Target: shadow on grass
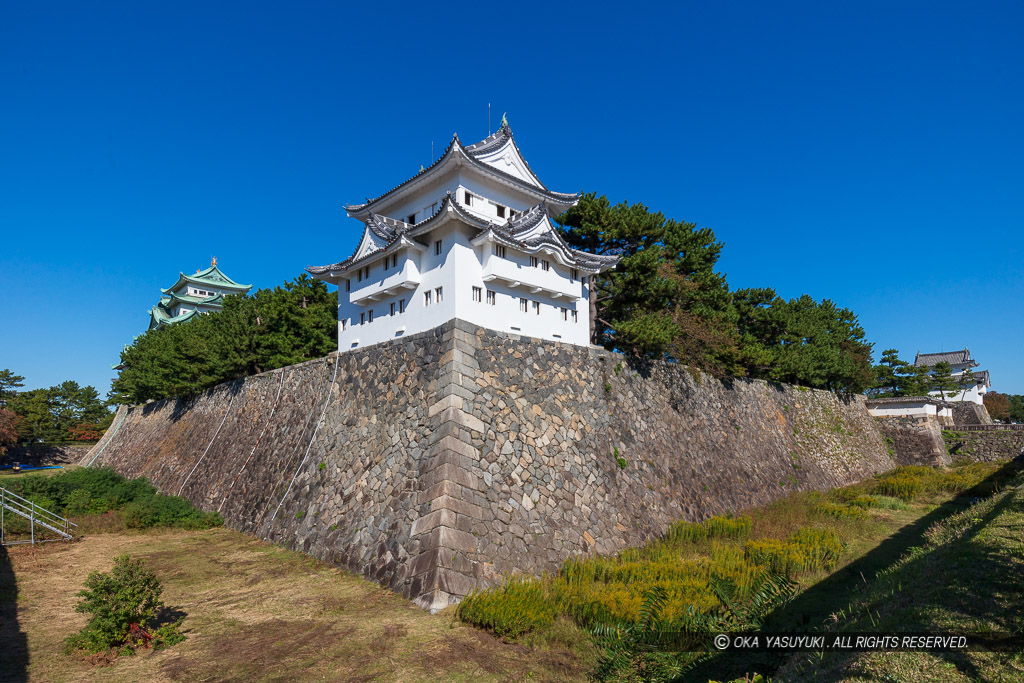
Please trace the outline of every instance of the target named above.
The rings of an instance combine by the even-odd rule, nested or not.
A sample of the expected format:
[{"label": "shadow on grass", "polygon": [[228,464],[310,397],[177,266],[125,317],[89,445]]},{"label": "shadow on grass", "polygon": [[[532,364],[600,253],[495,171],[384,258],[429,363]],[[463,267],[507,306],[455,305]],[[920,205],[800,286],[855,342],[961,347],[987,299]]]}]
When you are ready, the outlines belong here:
[{"label": "shadow on grass", "polygon": [[14,573],[6,547],[0,546],[0,680],[15,682],[27,681],[27,670],[29,659],[27,641],[27,634],[21,631],[17,613],[17,589]]},{"label": "shadow on grass", "polygon": [[[976,499],[987,496],[1024,469],[1024,463],[1015,460],[1008,463],[974,487],[899,530],[862,557],[803,591],[792,600],[771,613],[761,628],[762,632],[805,632],[818,631],[831,615],[845,609],[870,586],[877,573],[891,566],[912,547],[925,545],[924,533],[934,524],[970,506]],[[755,672],[769,677],[792,656],[786,653],[724,653],[713,656],[685,675],[683,681],[731,680]],[[962,585],[964,574],[947,575],[938,578],[947,580],[952,589],[987,595],[997,588],[993,585]],[[999,504],[956,543],[964,543],[998,515],[1010,503],[1008,498]],[[967,659],[950,652],[946,660],[960,668],[967,665]],[[970,572],[972,576],[998,573],[1006,570],[993,566]],[[930,630],[920,625],[908,624],[900,630]],[[988,604],[986,600],[977,600],[974,604]],[[867,626],[861,625],[864,631],[874,630]],[[1009,588],[1013,583],[1008,583],[999,589]],[[993,614],[985,613],[986,618],[993,619]]]}]

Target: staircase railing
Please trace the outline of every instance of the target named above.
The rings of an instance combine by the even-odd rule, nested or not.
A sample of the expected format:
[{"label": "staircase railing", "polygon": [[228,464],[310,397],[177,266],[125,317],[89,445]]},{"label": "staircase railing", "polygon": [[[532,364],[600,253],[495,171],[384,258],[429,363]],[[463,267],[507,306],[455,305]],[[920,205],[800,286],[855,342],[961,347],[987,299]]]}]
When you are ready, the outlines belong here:
[{"label": "staircase railing", "polygon": [[[29,543],[33,544],[59,540],[71,540],[78,525],[0,486],[0,545],[12,545]],[[9,540],[7,530],[7,521],[11,514],[29,521],[30,535],[29,539]],[[57,534],[59,538],[49,538],[37,537],[37,527]]]}]

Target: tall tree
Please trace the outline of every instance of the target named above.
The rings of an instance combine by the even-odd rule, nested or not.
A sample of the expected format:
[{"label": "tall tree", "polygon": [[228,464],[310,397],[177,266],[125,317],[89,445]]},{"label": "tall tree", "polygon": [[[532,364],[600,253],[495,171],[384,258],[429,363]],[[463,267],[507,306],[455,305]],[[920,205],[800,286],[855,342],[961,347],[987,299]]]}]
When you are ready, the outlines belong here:
[{"label": "tall tree", "polygon": [[14,374],[10,369],[4,369],[0,371],[0,406],[5,405],[8,399],[17,393],[16,389],[23,386],[24,377],[19,375]]},{"label": "tall tree", "polygon": [[16,443],[18,439],[18,423],[19,417],[11,411],[4,408],[0,408],[0,457],[6,452],[7,447]]},{"label": "tall tree", "polygon": [[1007,395],[997,392],[987,392],[983,397],[983,402],[986,409],[990,416],[995,420],[1005,421],[1010,418],[1010,400]]},{"label": "tall tree", "polygon": [[723,367],[722,358],[729,355],[732,342],[728,321],[730,305],[725,277],[714,270],[722,248],[710,228],[698,228],[695,224],[668,219],[661,212],[652,212],[644,204],[623,202],[613,206],[606,197],[590,193],[583,196],[578,204],[559,217],[567,241],[576,248],[598,254],[614,254],[623,257],[618,267],[590,279],[591,342],[648,357],[668,357],[714,370]]},{"label": "tall tree", "polygon": [[947,362],[943,361],[932,367],[932,374],[930,380],[930,389],[933,391],[938,391],[943,400],[956,395],[961,389],[959,378],[952,376],[951,365]]}]

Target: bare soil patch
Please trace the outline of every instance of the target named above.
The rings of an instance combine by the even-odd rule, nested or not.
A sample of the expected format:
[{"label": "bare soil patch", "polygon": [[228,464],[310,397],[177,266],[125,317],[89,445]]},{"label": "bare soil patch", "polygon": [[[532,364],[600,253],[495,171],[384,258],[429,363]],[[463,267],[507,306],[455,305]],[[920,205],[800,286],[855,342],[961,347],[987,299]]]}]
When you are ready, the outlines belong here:
[{"label": "bare soil patch", "polygon": [[[0,619],[0,642],[26,642],[27,657],[0,657],[0,681],[227,681],[248,680],[404,681],[579,680],[585,677],[585,666],[573,652],[509,644],[458,622],[449,614],[429,615],[390,591],[347,572],[225,529],[198,531],[161,531],[94,534],[73,543],[9,549],[0,562],[8,568],[0,577],[0,607],[6,605],[9,618]],[[90,571],[110,571],[115,556],[124,553],[143,558],[164,584],[164,603],[188,614],[183,626],[188,640],[166,650],[107,661],[102,657],[89,660],[63,654],[63,638],[85,625],[85,615],[73,612],[77,594]]]}]

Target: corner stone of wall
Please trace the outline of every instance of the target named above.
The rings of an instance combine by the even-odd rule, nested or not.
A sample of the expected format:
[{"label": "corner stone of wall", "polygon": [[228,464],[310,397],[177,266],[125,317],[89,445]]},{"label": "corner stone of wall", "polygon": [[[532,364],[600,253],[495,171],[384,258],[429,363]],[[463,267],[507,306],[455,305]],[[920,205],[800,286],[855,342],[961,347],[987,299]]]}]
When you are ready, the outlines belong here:
[{"label": "corner stone of wall", "polygon": [[474,530],[483,517],[483,509],[469,500],[484,488],[484,484],[472,471],[480,458],[480,452],[472,443],[474,436],[480,437],[488,427],[468,410],[480,388],[475,379],[479,367],[475,358],[475,337],[452,325],[440,338],[445,352],[440,358],[434,395],[437,400],[428,408],[431,430],[430,442],[419,469],[420,490],[417,497],[421,515],[412,523],[410,538],[419,542],[420,552],[411,562],[409,594],[420,607],[435,612],[456,602],[480,584],[484,568],[482,563],[470,559],[478,549]]},{"label": "corner stone of wall", "polygon": [[951,465],[951,460],[942,433],[944,426],[938,419],[932,416],[919,417],[911,416],[874,417],[888,445],[893,450],[895,459],[899,465],[928,465],[932,466]]},{"label": "corner stone of wall", "polygon": [[956,402],[952,403],[953,422],[955,426],[980,425],[992,425],[993,421],[984,405],[981,405],[968,401]]}]

